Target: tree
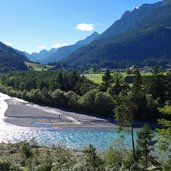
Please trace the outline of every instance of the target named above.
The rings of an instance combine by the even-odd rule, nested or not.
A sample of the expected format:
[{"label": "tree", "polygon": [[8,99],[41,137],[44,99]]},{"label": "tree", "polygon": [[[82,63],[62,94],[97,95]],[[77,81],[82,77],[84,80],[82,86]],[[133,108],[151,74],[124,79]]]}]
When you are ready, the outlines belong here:
[{"label": "tree", "polygon": [[111,81],[115,83],[112,85],[111,86],[108,90],[109,94],[114,95],[119,95],[119,94],[122,90],[122,84],[123,82],[121,74],[117,74],[119,73],[115,74],[114,74],[112,78],[113,78],[113,81]]},{"label": "tree", "polygon": [[140,90],[142,87],[142,77],[140,72],[137,68],[134,72],[135,76],[133,83],[133,84],[132,88],[135,89]]},{"label": "tree", "polygon": [[72,91],[70,91],[66,93],[65,96],[67,100],[68,106],[73,109],[78,109],[79,107],[78,101],[80,97],[81,96],[79,96]]},{"label": "tree", "polygon": [[158,100],[160,104],[163,104],[165,100],[165,81],[164,77],[165,78],[161,71],[161,68],[158,66],[157,66],[153,68],[152,72],[151,87],[151,91],[150,89],[153,98],[156,100]]},{"label": "tree", "polygon": [[[154,146],[157,142],[158,141],[154,140],[154,134],[152,130],[151,130],[149,125],[147,124],[145,124],[142,129],[139,130],[137,134],[137,150],[139,157],[139,158],[143,164],[144,165],[145,163],[145,168],[146,170],[149,166],[149,160],[152,164],[155,163],[155,160],[151,153],[153,150],[154,152]],[[144,160],[145,158],[145,162]]]},{"label": "tree", "polygon": [[145,120],[149,119],[147,115],[147,101],[145,93],[140,89],[134,88],[129,94],[128,96],[131,101],[133,102],[136,107],[135,114],[135,119],[144,120]]},{"label": "tree", "polygon": [[80,104],[84,111],[93,112],[95,112],[96,108],[95,110],[95,101],[96,93],[99,91],[95,90],[90,90],[92,91],[87,92],[85,95],[81,97]]},{"label": "tree", "polygon": [[64,92],[59,89],[56,89],[52,94],[52,99],[54,104],[59,107],[65,107],[66,105],[66,99],[64,93]]},{"label": "tree", "polygon": [[87,146],[83,152],[84,154],[84,159],[86,163],[86,165],[88,169],[88,170],[93,171],[100,171],[104,170],[103,166],[103,162],[101,158],[97,155],[96,150],[96,149],[93,145],[89,145],[88,148]]},{"label": "tree", "polygon": [[103,114],[107,115],[112,114],[112,110],[114,109],[114,103],[112,98],[109,94],[101,92],[98,92],[95,97],[95,104],[94,108],[95,107],[98,114],[102,114],[105,115]]},{"label": "tree", "polygon": [[109,86],[110,86],[111,82],[112,79],[111,74],[109,69],[108,68],[102,77],[102,82],[103,80],[102,86],[104,90],[105,92]]},{"label": "tree", "polygon": [[159,140],[161,144],[161,149],[165,151],[168,150],[170,150],[171,153],[171,145],[170,147],[171,141],[171,104],[170,106],[166,106],[162,108],[159,108],[159,111],[164,114],[165,119],[159,119],[158,122],[162,127],[163,128],[158,129],[159,135]]},{"label": "tree", "polygon": [[166,100],[168,100],[170,106],[171,104],[171,69],[167,74],[166,83],[167,87],[166,85]]},{"label": "tree", "polygon": [[127,126],[131,128],[131,136],[132,142],[133,158],[135,162],[136,158],[135,148],[134,137],[134,130],[133,125],[135,110],[135,106],[129,99],[125,99],[123,103],[123,104],[120,105],[116,107],[114,111],[115,115],[115,119],[116,121],[119,125],[120,130],[121,130],[125,127]]}]

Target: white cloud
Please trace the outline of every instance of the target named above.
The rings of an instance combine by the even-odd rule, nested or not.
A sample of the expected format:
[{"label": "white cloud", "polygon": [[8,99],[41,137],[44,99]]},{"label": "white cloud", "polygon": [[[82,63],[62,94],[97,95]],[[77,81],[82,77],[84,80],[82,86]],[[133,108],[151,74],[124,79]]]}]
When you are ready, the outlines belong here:
[{"label": "white cloud", "polygon": [[65,46],[67,46],[69,44],[65,42],[62,43],[57,43],[53,45],[52,44],[52,48],[59,48]]},{"label": "white cloud", "polygon": [[48,48],[44,45],[39,45],[38,44],[37,49],[42,50]]},{"label": "white cloud", "polygon": [[92,24],[81,23],[77,25],[76,28],[77,29],[83,31],[93,31],[95,27],[94,26],[93,24]]},{"label": "white cloud", "polygon": [[14,44],[11,42],[5,42],[6,45],[11,46]]}]

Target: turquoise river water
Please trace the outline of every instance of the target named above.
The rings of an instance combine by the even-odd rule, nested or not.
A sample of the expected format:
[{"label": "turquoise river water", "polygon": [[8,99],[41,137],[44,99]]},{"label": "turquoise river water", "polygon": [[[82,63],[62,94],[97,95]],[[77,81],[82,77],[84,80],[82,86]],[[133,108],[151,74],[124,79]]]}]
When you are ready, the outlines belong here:
[{"label": "turquoise river water", "polygon": [[26,140],[29,141],[33,139],[40,145],[52,146],[53,145],[63,145],[66,147],[73,149],[82,149],[89,144],[93,144],[98,150],[105,150],[117,140],[118,140],[121,135],[124,136],[124,144],[129,147],[130,147],[131,141],[131,136],[129,131],[125,131],[120,134],[117,129],[107,128],[102,128],[98,129],[94,128],[33,128],[19,127],[12,125],[8,124],[4,124],[2,128],[1,126],[0,133],[0,142],[10,143],[14,143]]}]

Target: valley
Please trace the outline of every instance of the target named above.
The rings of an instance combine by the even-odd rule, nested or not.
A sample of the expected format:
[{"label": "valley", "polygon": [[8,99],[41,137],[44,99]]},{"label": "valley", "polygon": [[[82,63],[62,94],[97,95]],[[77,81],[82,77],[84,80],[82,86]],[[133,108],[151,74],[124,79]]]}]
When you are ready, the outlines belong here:
[{"label": "valley", "polygon": [[1,2],[0,13],[1,26],[0,41],[0,171],[133,171],[171,171],[171,165],[171,0],[164,0],[160,1],[154,0],[131,1],[127,2],[115,1],[77,1],[36,1],[32,0],[25,2],[15,0],[11,1],[7,0]]}]

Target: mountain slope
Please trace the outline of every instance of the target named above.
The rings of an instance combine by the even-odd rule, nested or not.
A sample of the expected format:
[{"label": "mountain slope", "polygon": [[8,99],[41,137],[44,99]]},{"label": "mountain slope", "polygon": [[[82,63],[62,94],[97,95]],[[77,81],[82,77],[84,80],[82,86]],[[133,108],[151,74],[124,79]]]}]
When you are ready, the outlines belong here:
[{"label": "mountain slope", "polygon": [[[116,21],[113,25],[97,38],[99,39],[94,41],[91,44],[78,50],[69,56],[65,61],[67,64],[78,65],[84,66],[85,64],[90,65],[96,65],[104,67],[115,67],[113,68],[122,67],[126,67],[133,64],[148,64],[152,63],[157,62],[165,63],[170,61],[171,57],[171,51],[170,53],[171,45],[171,36],[170,32],[171,24],[171,0],[167,0],[153,4],[146,4],[142,5],[139,9],[135,9],[131,12],[127,12],[122,16],[120,20]],[[157,59],[157,61],[154,60]]]},{"label": "mountain slope", "polygon": [[48,57],[43,60],[39,61],[42,63],[46,63],[57,62],[68,57],[71,54],[78,49],[88,44],[97,38],[100,35],[96,32],[94,32],[94,33],[86,38],[86,39],[79,41],[73,45],[67,46],[62,47],[60,48],[54,53]]},{"label": "mountain slope", "polygon": [[23,53],[4,44],[0,42],[0,72],[14,71],[17,70],[24,71],[28,69],[26,65],[25,65],[23,61],[28,61],[28,60]]}]

